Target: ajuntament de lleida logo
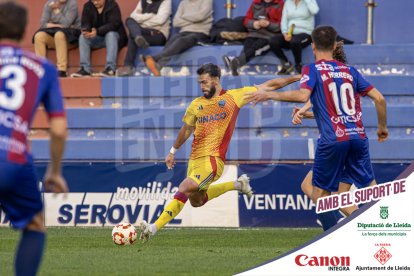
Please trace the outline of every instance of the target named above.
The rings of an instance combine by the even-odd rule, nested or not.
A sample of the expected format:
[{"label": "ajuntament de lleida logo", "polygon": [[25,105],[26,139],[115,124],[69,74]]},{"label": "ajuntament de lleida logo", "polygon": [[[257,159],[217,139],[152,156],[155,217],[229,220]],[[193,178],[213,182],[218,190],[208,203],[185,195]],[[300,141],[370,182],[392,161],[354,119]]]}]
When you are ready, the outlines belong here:
[{"label": "ajuntament de lleida logo", "polygon": [[380,217],[383,219],[387,219],[389,215],[388,210],[388,206],[380,206]]}]

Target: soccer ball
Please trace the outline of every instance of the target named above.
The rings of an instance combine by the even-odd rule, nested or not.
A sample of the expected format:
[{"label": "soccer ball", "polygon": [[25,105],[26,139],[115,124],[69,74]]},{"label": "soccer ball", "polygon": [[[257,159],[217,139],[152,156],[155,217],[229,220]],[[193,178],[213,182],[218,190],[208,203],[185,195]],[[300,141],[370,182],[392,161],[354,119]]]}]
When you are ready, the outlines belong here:
[{"label": "soccer ball", "polygon": [[113,227],[112,234],[112,238],[114,243],[118,245],[129,245],[134,243],[137,239],[137,233],[135,228],[132,224],[128,223],[121,223]]}]

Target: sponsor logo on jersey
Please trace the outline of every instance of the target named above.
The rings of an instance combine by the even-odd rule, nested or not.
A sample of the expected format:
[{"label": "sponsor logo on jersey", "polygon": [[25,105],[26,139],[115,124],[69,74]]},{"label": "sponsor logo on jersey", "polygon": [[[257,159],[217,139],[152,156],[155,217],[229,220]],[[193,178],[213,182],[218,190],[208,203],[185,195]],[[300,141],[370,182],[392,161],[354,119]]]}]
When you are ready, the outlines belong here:
[{"label": "sponsor logo on jersey", "polygon": [[351,123],[355,123],[361,120],[362,116],[362,112],[358,112],[357,114],[353,115],[333,116],[330,118],[333,123],[335,124],[344,123],[342,124]]},{"label": "sponsor logo on jersey", "polygon": [[198,110],[203,110],[203,106],[201,104],[198,108]]},{"label": "sponsor logo on jersey", "polygon": [[226,101],[224,100],[222,100],[218,102],[218,105],[222,108],[224,108]]},{"label": "sponsor logo on jersey", "polygon": [[321,64],[315,64],[316,69],[319,71],[333,71],[335,70],[333,66],[330,64],[323,62],[319,63]]},{"label": "sponsor logo on jersey", "polygon": [[300,82],[301,84],[306,82],[309,81],[310,78],[309,77],[307,74],[303,74],[300,80]]},{"label": "sponsor logo on jersey", "polygon": [[335,133],[337,137],[341,137],[344,136],[345,133],[344,132],[342,129],[338,128]]},{"label": "sponsor logo on jersey", "polygon": [[202,124],[203,123],[207,123],[215,121],[224,120],[227,116],[226,112],[222,112],[222,113],[213,114],[199,117],[198,119],[198,123]]}]

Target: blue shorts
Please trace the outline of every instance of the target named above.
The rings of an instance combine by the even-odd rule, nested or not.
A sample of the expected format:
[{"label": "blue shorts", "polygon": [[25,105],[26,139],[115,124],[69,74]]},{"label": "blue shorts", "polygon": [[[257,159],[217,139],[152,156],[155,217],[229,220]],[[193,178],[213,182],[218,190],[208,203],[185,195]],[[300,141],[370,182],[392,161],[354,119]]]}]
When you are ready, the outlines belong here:
[{"label": "blue shorts", "polygon": [[327,144],[318,142],[318,144],[315,156],[315,162],[313,170],[313,177],[312,184],[322,189],[332,192],[337,191],[339,181],[347,182],[353,179],[353,184],[359,188],[366,187],[374,180],[374,175],[370,159],[368,139],[355,139],[357,140],[352,140]]},{"label": "blue shorts", "polygon": [[35,169],[31,162],[23,165],[0,161],[0,207],[5,213],[10,220],[13,227],[16,228],[21,229],[25,228],[28,223],[32,221],[33,217],[43,209],[43,204],[41,199],[41,195]]}]

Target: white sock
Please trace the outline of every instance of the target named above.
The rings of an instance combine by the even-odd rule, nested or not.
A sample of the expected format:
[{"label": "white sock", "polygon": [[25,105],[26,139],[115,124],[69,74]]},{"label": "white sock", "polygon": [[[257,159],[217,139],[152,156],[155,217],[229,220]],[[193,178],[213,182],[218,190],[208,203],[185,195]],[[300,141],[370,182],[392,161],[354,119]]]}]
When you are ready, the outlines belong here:
[{"label": "white sock", "polygon": [[237,180],[235,181],[234,182],[234,186],[235,190],[241,190],[241,183]]},{"label": "white sock", "polygon": [[157,228],[155,224],[151,224],[150,226],[150,230],[153,236],[157,231]]}]

